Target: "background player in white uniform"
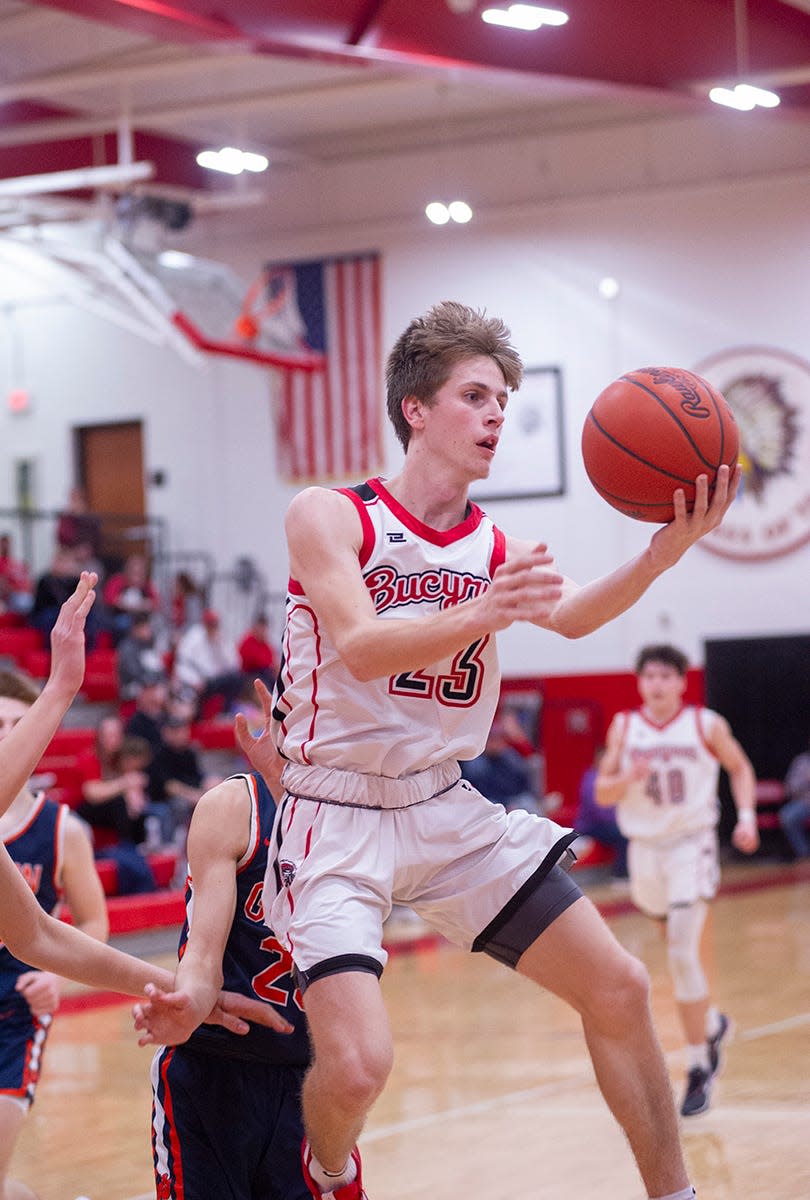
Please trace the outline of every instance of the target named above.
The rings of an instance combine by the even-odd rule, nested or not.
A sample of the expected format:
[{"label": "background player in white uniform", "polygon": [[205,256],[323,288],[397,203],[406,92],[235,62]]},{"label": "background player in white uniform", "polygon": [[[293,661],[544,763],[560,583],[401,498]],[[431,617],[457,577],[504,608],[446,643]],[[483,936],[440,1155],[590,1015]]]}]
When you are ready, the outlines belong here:
[{"label": "background player in white uniform", "polygon": [[698,480],[695,510],[687,514],[683,491],[675,492],[675,519],[657,532],[641,555],[582,589],[558,573],[547,547],[504,537],[468,499],[469,484],[489,474],[511,391],[519,385],[523,367],[502,322],[448,301],[410,324],[387,360],[388,411],[407,456],[401,470],[389,482],[372,481],[351,492],[306,488],[293,499],[285,519],[292,579],[274,712],[279,746],[288,760],[268,871],[264,909],[270,925],[291,950],[302,988],[316,1058],[304,1084],[305,1160],[313,1196],[352,1200],[363,1196],[355,1140],[391,1069],[392,1041],[378,980],[384,964],[380,930],[393,900],[404,900],[457,944],[486,952],[564,998],[580,1013],[600,1088],[627,1135],[649,1196],[679,1200],[692,1195],[682,1159],[670,1086],[650,1014],[646,971],[616,941],[594,908],[558,865],[573,834],[546,819],[493,805],[461,779],[456,759],[481,753],[500,687],[493,635],[520,619],[569,637],[582,637],[628,609],[697,539],[720,523],[740,479],[722,467],[711,502],[705,475]]},{"label": "background player in white uniform", "polygon": [[720,1047],[730,1022],[711,1001],[704,957],[709,953],[705,931],[709,902],[716,894],[719,881],[717,828],[720,814],[718,788],[720,765],[728,772],[738,819],[731,838],[738,849],[751,854],[759,844],[755,810],[755,779],[753,767],[722,716],[706,708],[683,705],[688,660],[682,652],[668,644],[642,648],[635,664],[642,709],[617,714],[611,724],[597,779],[596,798],[604,806],[617,805],[617,823],[629,841],[628,867],[633,900],[644,913],[665,920],[669,967],[687,1046],[688,1078],[680,1113],[693,1116],[709,1107],[712,1080],[718,1071]]}]

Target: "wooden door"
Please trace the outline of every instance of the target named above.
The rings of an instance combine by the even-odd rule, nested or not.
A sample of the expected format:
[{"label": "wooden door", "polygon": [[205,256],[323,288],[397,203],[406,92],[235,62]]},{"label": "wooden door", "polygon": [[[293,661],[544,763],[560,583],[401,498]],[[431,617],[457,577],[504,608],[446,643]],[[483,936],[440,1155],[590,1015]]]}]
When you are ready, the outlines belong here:
[{"label": "wooden door", "polygon": [[131,422],[80,427],[76,430],[79,472],[91,510],[103,515],[101,557],[108,569],[112,569],[131,553],[149,553],[143,534],[145,519],[145,498],[143,432],[142,422]]}]

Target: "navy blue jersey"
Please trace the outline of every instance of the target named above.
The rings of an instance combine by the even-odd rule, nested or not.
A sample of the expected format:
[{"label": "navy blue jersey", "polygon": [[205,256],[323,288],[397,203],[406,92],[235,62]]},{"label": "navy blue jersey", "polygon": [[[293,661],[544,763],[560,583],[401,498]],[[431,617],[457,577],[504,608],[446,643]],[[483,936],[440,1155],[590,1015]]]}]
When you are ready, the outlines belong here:
[{"label": "navy blue jersey", "polygon": [[[223,957],[223,987],[228,990],[272,1003],[294,1027],[294,1033],[284,1035],[252,1023],[247,1035],[235,1035],[220,1026],[199,1026],[186,1045],[202,1052],[246,1059],[256,1059],[280,1066],[306,1067],[311,1055],[301,996],[292,979],[292,959],[264,924],[262,894],[269,842],[275,814],[275,802],[264,780],[255,773],[234,776],[244,781],[250,798],[250,833],[247,850],[237,866],[237,896],[235,914]],[[194,887],[190,877],[186,893],[186,920],[180,934],[179,953],[181,959],[187,941],[189,924],[193,922]]]},{"label": "navy blue jersey", "polygon": [[[63,829],[68,811],[67,807],[49,799],[43,793],[37,796],[35,805],[24,826],[4,839],[6,849],[42,908],[49,914],[57,912],[61,898],[61,885]],[[12,955],[6,946],[0,942],[0,999],[15,994],[15,985],[20,975],[33,969]]]}]

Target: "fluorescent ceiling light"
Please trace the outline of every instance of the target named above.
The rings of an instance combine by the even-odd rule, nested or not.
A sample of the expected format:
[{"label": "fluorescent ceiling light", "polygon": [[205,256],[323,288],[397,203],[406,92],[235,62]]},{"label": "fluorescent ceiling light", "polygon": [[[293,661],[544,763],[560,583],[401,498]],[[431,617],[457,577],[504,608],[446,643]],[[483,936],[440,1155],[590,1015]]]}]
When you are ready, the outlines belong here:
[{"label": "fluorescent ceiling light", "polygon": [[560,10],[537,7],[533,5],[518,3],[513,3],[506,9],[493,8],[484,10],[481,15],[483,20],[488,23],[526,31],[535,31],[543,25],[558,26],[564,25],[569,19],[568,14]]},{"label": "fluorescent ceiling light", "polygon": [[757,107],[773,108],[780,104],[780,98],[776,93],[749,84],[739,83],[732,89],[724,87],[715,87],[710,90],[709,97],[713,102],[742,111],[750,111]]},{"label": "fluorescent ceiling light", "polygon": [[233,147],[224,147],[217,151],[211,150],[204,150],[196,156],[197,163],[202,167],[234,175],[240,174],[244,171],[261,172],[267,169],[269,165],[269,161],[265,156],[249,152]]}]

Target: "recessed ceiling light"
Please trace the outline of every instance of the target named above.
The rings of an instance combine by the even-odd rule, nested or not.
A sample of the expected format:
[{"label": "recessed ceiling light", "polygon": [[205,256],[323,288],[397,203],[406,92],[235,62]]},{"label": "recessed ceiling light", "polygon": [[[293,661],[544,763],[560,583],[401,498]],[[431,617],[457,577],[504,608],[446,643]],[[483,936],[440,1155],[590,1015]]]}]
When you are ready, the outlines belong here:
[{"label": "recessed ceiling light", "polygon": [[493,8],[484,10],[481,15],[483,20],[488,23],[526,31],[535,31],[543,25],[558,26],[563,25],[568,22],[569,18],[568,14],[560,10],[538,7],[533,5],[518,3],[513,3],[506,9]]},{"label": "recessed ceiling light", "polygon": [[454,200],[446,204],[439,201],[429,202],[425,209],[425,214],[430,221],[437,225],[445,225],[451,220],[456,223],[465,224],[472,219],[473,211],[469,204],[461,200]]},{"label": "recessed ceiling light", "polygon": [[197,163],[202,167],[234,175],[240,174],[244,171],[261,172],[267,169],[270,161],[263,155],[245,151],[234,147],[224,147],[219,150],[204,150],[196,156]]},{"label": "recessed ceiling light", "polygon": [[450,215],[448,207],[444,204],[440,202],[429,202],[425,209],[425,213],[428,219],[433,223],[437,225],[445,225],[450,219]]},{"label": "recessed ceiling light", "polygon": [[473,213],[471,208],[465,201],[459,200],[454,200],[448,206],[448,210],[450,218],[457,223],[467,223],[471,220]]}]

